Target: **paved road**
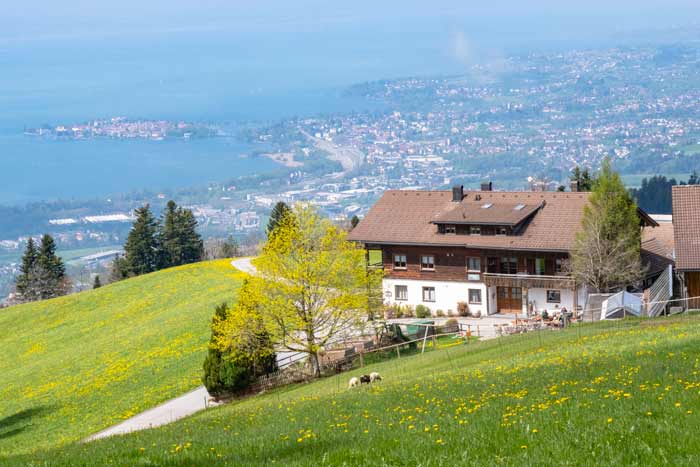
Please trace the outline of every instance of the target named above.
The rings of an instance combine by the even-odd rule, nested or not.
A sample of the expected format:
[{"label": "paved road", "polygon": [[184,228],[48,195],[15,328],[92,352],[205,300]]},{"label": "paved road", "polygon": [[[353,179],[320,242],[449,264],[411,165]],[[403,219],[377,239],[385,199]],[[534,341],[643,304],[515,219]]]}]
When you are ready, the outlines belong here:
[{"label": "paved road", "polygon": [[208,403],[209,395],[206,389],[202,385],[200,387],[181,396],[170,400],[160,405],[141,413],[118,424],[97,433],[84,440],[87,442],[108,437],[151,428],[168,424],[195,413],[215,404]]},{"label": "paved road", "polygon": [[252,263],[253,258],[251,256],[247,258],[240,258],[232,261],[232,266],[241,271],[248,274],[253,275],[257,274],[257,269]]}]

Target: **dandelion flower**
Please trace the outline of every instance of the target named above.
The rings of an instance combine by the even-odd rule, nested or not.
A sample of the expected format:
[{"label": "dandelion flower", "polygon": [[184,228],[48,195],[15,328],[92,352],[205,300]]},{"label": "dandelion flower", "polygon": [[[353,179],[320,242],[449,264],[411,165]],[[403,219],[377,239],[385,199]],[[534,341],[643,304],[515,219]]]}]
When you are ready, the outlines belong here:
[{"label": "dandelion flower", "polygon": [[613,422],[613,418],[608,418],[607,421],[607,423],[611,423]]}]

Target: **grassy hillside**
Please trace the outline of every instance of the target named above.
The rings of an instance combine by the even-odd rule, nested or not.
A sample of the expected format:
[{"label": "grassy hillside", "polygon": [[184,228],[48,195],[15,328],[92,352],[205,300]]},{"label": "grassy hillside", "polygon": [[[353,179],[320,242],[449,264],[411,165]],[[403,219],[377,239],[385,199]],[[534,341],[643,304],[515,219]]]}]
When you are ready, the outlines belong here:
[{"label": "grassy hillside", "polygon": [[580,465],[619,465],[642,464],[699,465],[700,394],[700,318],[682,318],[589,325],[564,331],[514,336],[386,362],[365,369],[381,371],[386,380],[370,387],[348,390],[345,385],[351,373],[306,385],[278,391],[202,413],[162,428],[10,460],[30,464],[86,465],[103,464],[207,465],[216,462],[238,465],[535,465],[569,464]]},{"label": "grassy hillside", "polygon": [[165,400],[183,393],[197,386],[209,336],[209,325],[215,304],[234,299],[241,277],[227,259],[175,268],[109,285],[99,289],[48,301],[13,307],[0,312],[0,457],[75,441]]}]

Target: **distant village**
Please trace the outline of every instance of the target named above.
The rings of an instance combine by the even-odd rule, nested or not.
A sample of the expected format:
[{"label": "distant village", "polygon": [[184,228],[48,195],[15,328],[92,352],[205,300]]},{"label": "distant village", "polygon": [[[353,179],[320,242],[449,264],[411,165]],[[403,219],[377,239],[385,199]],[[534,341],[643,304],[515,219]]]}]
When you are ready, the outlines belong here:
[{"label": "distant village", "polygon": [[25,135],[39,137],[73,139],[102,138],[125,139],[145,139],[157,141],[168,139],[186,139],[218,136],[221,132],[218,128],[208,125],[185,122],[176,122],[164,120],[132,120],[122,117],[115,117],[110,119],[100,120],[94,120],[86,123],[74,124],[61,124],[54,126],[47,125],[37,128],[25,129]]}]

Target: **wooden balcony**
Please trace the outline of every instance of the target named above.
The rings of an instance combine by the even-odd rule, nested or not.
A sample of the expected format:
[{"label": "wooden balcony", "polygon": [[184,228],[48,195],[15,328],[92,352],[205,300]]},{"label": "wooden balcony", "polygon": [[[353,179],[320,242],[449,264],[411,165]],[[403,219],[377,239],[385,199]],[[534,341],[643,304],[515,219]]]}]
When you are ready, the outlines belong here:
[{"label": "wooden balcony", "polygon": [[551,276],[543,275],[513,274],[482,273],[482,280],[487,286],[506,287],[531,288],[562,289],[575,289],[575,281],[572,277],[564,275]]}]

